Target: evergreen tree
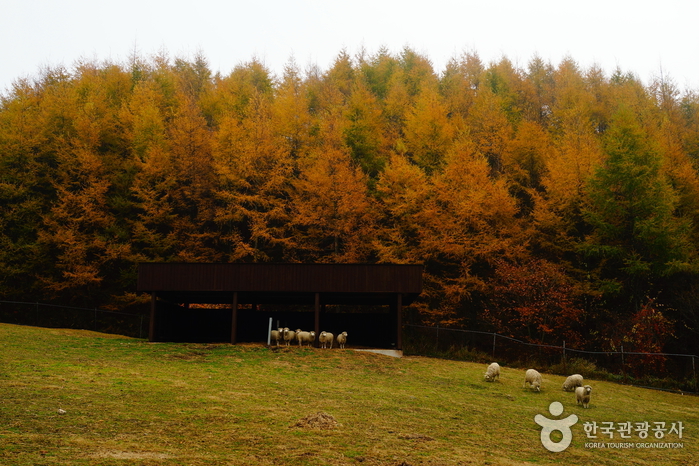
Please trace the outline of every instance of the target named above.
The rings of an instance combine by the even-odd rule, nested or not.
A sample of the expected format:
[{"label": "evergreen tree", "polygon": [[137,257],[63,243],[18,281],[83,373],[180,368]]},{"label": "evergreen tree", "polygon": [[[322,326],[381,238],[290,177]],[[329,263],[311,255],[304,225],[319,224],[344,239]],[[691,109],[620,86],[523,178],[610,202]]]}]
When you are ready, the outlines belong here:
[{"label": "evergreen tree", "polygon": [[661,284],[670,277],[688,267],[687,223],[675,216],[677,197],[661,169],[662,159],[657,145],[644,129],[631,109],[623,105],[614,116],[604,138],[604,148],[607,158],[604,164],[598,168],[588,187],[589,204],[583,213],[592,230],[583,245],[583,252],[597,261],[599,269],[599,288],[606,298],[627,311],[638,311],[648,295],[656,295],[661,292]]}]

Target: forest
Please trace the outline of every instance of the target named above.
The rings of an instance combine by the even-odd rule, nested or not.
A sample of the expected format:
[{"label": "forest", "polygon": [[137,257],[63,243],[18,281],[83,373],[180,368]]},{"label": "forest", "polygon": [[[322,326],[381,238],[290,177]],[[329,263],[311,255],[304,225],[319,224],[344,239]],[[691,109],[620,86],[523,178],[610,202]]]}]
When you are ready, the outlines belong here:
[{"label": "forest", "polygon": [[138,262],[344,262],[425,264],[424,294],[408,311],[416,323],[497,332],[531,342],[614,351],[622,345],[629,351],[699,352],[699,93],[681,89],[662,74],[646,85],[632,72],[581,67],[570,57],[555,65],[535,56],[522,68],[505,58],[485,64],[474,51],[454,58],[441,70],[435,70],[429,58],[408,48],[393,54],[383,48],[372,54],[341,51],[327,71],[310,65],[303,69],[290,59],[278,77],[256,58],[235,67],[228,75],[212,72],[205,57],[133,56],[123,63],[82,61],[71,67],[45,67],[34,77],[16,80],[0,97],[0,298],[127,310],[149,299],[135,292]]}]

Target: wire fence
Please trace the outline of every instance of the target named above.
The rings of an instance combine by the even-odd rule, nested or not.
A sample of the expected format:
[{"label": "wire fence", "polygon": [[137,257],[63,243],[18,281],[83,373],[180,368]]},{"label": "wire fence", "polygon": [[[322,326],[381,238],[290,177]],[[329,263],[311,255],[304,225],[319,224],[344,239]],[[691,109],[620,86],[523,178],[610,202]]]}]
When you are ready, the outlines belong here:
[{"label": "wire fence", "polygon": [[567,347],[564,341],[562,345],[534,344],[500,334],[480,331],[413,325],[405,325],[403,341],[406,352],[482,362],[495,361],[521,367],[533,367],[561,374],[581,373],[585,377],[613,380],[658,388],[698,392],[697,370],[699,365],[699,356],[688,354],[631,352],[620,346],[619,351],[590,351]]},{"label": "wire fence", "polygon": [[[699,392],[697,372],[699,364],[699,356],[689,354],[629,352],[620,347],[619,351],[599,351],[581,350],[563,345],[547,345],[530,343],[500,334],[490,332],[406,324],[404,328],[403,342],[405,351],[409,353],[485,362],[496,361],[514,366],[536,367],[560,374],[581,373],[584,377],[601,378],[634,383],[660,388]],[[50,304],[9,301],[0,301],[0,322],[51,328],[67,328],[91,330],[104,333],[119,334],[137,338],[148,337],[149,319],[147,315]]]},{"label": "wire fence", "polygon": [[90,330],[104,333],[117,334],[138,338],[145,338],[148,334],[149,317],[141,314],[134,314],[96,309],[74,307],[59,305],[10,301],[0,301],[0,322],[12,324],[52,328],[66,328]]}]

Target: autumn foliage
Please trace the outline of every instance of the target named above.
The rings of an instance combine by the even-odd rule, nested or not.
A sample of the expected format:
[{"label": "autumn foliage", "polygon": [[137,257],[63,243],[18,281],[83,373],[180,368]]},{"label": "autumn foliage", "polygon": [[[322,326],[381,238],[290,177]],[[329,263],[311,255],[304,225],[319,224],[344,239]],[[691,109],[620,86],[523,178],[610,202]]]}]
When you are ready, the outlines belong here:
[{"label": "autumn foliage", "polygon": [[0,299],[43,300],[67,304],[122,307],[143,299],[135,294],[135,264],[143,261],[416,262],[425,265],[425,292],[409,315],[420,322],[496,331],[533,342],[611,348],[624,342],[640,350],[697,349],[699,282],[696,245],[699,238],[699,93],[680,90],[663,76],[646,86],[631,73],[580,68],[571,58],[554,65],[535,57],[522,69],[505,59],[485,65],[474,52],[453,59],[437,73],[428,58],[407,48],[395,56],[383,49],[373,55],[340,53],[330,69],[299,68],[292,60],[278,77],[257,60],[240,65],[226,75],[212,73],[204,58],[134,57],[124,64],[83,62],[70,69],[49,67],[32,79],[19,80],[1,96],[0,121]]}]

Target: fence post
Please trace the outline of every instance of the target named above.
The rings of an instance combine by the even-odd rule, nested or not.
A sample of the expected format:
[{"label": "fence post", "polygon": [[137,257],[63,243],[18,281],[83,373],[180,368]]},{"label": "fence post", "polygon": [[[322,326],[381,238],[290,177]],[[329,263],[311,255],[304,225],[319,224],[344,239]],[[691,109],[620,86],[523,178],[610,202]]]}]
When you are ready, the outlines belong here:
[{"label": "fence post", "polygon": [[697,392],[697,379],[695,365],[695,357],[696,356],[692,355],[692,361],[693,375],[694,387],[694,391]]},{"label": "fence post", "polygon": [[563,360],[564,372],[568,373],[567,372],[566,355],[566,351],[565,340],[563,342]]},{"label": "fence post", "polygon": [[40,322],[39,319],[39,304],[37,301],[35,304],[36,321],[35,325],[38,327]]},{"label": "fence post", "polygon": [[139,335],[139,339],[142,339],[143,319],[143,314],[141,314],[140,317]]},{"label": "fence post", "polygon": [[436,327],[436,338],[435,351],[439,351],[439,324],[437,324]]},{"label": "fence post", "polygon": [[97,310],[98,309],[94,308],[94,320],[93,324],[94,328],[94,331],[97,331]]},{"label": "fence post", "polygon": [[622,368],[622,375],[624,376],[624,380],[626,378],[625,371],[625,366],[624,353],[624,349],[622,344],[621,346],[621,357],[622,365],[621,370]]},{"label": "fence post", "polygon": [[496,338],[497,334],[495,333],[493,333],[493,352],[492,350],[493,359],[495,359],[495,354],[496,342]]}]

